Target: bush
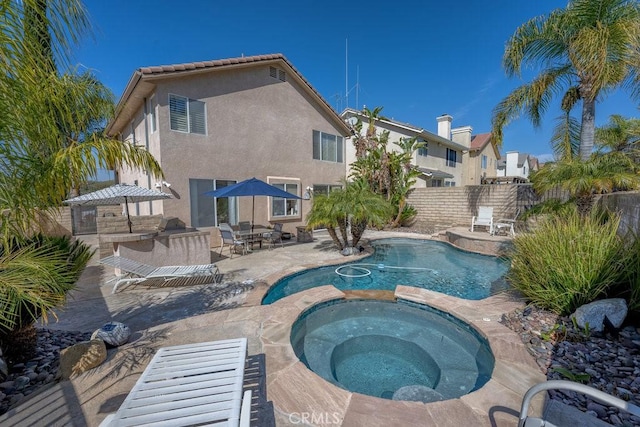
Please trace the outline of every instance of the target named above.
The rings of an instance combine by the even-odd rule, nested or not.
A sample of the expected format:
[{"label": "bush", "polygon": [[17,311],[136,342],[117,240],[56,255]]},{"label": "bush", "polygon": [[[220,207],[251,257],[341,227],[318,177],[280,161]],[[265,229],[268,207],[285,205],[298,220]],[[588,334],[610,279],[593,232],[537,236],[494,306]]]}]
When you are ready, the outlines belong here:
[{"label": "bush", "polygon": [[577,307],[607,295],[607,292],[623,283],[628,275],[627,252],[624,240],[617,235],[620,218],[616,215],[595,212],[583,218],[574,210],[549,217],[542,221],[534,233],[520,235],[515,238],[511,269],[507,276],[511,284],[535,304],[559,314],[566,315],[574,311]]},{"label": "bush", "polygon": [[72,289],[93,254],[90,246],[78,241],[72,242],[69,237],[50,237],[38,235],[27,240],[13,239],[0,248],[0,336],[9,332],[29,325],[42,316],[46,320],[48,310],[64,304],[67,292]]}]

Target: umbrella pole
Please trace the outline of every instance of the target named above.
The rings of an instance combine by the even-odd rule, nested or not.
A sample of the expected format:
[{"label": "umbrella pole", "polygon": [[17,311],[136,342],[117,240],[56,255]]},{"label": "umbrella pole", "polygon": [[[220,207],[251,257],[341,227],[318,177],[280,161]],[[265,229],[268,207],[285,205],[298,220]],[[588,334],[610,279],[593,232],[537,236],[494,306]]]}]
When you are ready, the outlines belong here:
[{"label": "umbrella pole", "polygon": [[128,197],[124,196],[125,202],[125,206],[127,218],[127,221],[129,229],[129,233],[132,233],[132,222],[131,222],[129,210],[127,198]]},{"label": "umbrella pole", "polygon": [[252,196],[252,214],[251,231],[253,235],[254,227],[254,223],[255,205],[255,196],[256,195]]}]

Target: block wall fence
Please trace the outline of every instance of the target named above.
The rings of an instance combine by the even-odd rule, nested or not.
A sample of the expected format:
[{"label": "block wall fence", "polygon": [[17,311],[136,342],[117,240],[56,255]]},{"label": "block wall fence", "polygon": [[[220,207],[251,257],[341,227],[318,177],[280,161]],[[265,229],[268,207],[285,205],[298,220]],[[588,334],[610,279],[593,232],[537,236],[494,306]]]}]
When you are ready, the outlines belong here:
[{"label": "block wall fence", "polygon": [[[479,206],[489,206],[494,208],[494,218],[513,218],[517,209],[523,210],[538,203],[548,197],[557,197],[566,198],[566,194],[548,194],[541,198],[535,195],[530,184],[510,184],[508,185],[485,185],[458,187],[417,188],[408,196],[408,202],[418,210],[416,221],[440,231],[455,226],[470,226],[472,216],[476,214]],[[622,216],[621,231],[629,229],[640,235],[640,192],[619,192],[600,196],[597,201],[611,210],[619,212]],[[97,228],[98,234],[128,232],[126,220],[121,214],[121,206],[98,206]],[[54,221],[42,221],[46,232],[51,235],[71,235],[71,215],[69,207],[62,207]],[[161,214],[151,216],[131,216],[134,231],[153,230],[160,224]],[[212,232],[212,246],[218,245],[217,234]]]}]

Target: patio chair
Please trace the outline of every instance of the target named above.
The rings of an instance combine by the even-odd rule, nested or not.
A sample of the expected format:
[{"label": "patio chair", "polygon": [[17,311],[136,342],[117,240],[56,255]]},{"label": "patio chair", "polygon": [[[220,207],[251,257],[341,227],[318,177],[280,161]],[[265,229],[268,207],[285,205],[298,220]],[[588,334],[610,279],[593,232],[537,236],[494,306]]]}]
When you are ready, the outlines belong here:
[{"label": "patio chair", "polygon": [[100,260],[100,263],[112,266],[119,269],[123,274],[117,278],[113,288],[112,293],[116,293],[118,286],[123,283],[137,283],[156,278],[163,278],[165,282],[181,278],[214,275],[214,282],[218,282],[221,277],[218,267],[214,264],[210,264],[179,266],[165,266],[159,267],[146,264],[126,258],[118,256],[109,256]]},{"label": "patio chair", "polygon": [[243,383],[247,350],[247,338],[238,338],[225,340],[164,347],[158,350],[116,413],[108,416],[100,425],[101,427],[125,425],[170,425],[175,426],[198,425],[217,425],[249,427],[252,392],[248,390],[243,393]]},{"label": "patio chair", "polygon": [[488,207],[480,206],[478,209],[478,215],[472,217],[471,232],[475,231],[475,226],[484,226],[489,228],[489,232],[492,236],[494,232],[493,217],[493,207]]},{"label": "patio chair", "polygon": [[280,242],[282,248],[283,247],[282,232],[283,224],[279,223],[275,223],[273,231],[263,234],[263,241],[267,242],[269,249],[278,242]]},{"label": "patio chair", "polygon": [[[640,407],[616,397],[589,386],[571,381],[561,380],[554,380],[534,385],[524,394],[519,417],[518,427],[556,427],[556,425],[542,418],[529,417],[528,412],[531,401],[535,394],[551,389],[560,390],[569,390],[584,394],[592,399],[600,402],[606,405],[615,407],[626,411],[636,416],[640,417]],[[550,418],[550,414],[544,414],[546,418]]]},{"label": "patio chair", "polygon": [[233,258],[233,253],[240,249],[242,254],[246,254],[247,250],[247,242],[244,240],[236,239],[232,230],[225,229],[221,227],[219,227],[220,232],[222,241],[220,249],[220,255],[222,255],[222,252],[225,245],[229,246],[230,254],[230,258]]},{"label": "patio chair", "polygon": [[515,238],[515,225],[521,209],[517,209],[513,218],[507,219],[500,219],[493,223],[493,228],[494,234],[498,234],[504,230],[508,231],[511,236]]}]

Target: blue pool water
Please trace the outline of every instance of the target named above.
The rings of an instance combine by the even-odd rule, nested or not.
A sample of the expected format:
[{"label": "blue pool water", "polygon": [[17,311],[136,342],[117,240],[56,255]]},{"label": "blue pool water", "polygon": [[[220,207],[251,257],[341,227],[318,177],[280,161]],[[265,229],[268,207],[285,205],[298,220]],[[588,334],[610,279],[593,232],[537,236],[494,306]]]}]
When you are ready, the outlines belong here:
[{"label": "blue pool water", "polygon": [[507,287],[504,277],[509,267],[508,260],[462,251],[442,242],[401,238],[391,238],[373,241],[374,254],[363,259],[338,266],[327,266],[304,271],[285,277],[274,284],[263,298],[263,304],[270,304],[286,296],[315,287],[330,284],[341,290],[367,289],[372,290],[394,290],[398,284],[423,288],[466,299],[476,300],[485,298]]},{"label": "blue pool water", "polygon": [[415,400],[427,402],[456,398],[482,387],[490,379],[495,360],[486,341],[471,327],[457,318],[430,307],[402,300],[398,302],[370,300],[333,300],[313,307],[304,312],[292,326],[291,341],[295,353],[306,366],[326,380],[347,390],[378,397],[397,400]]}]

